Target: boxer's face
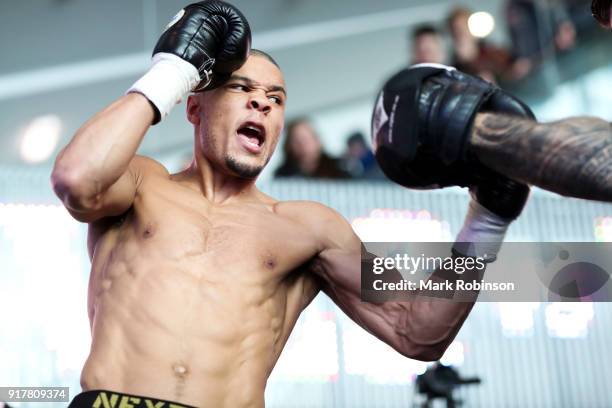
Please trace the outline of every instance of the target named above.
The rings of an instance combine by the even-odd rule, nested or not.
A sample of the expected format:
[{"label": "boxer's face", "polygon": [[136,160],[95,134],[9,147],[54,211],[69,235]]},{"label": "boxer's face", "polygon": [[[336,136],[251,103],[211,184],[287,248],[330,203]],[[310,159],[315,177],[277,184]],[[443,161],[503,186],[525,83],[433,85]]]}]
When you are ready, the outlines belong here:
[{"label": "boxer's face", "polygon": [[264,57],[252,54],[240,69],[234,72],[229,80],[219,88],[192,96],[188,100],[187,114],[189,119],[195,126],[198,142],[195,146],[201,146],[201,151],[195,153],[203,156],[218,170],[243,178],[255,178],[268,162],[276,146],[283,127],[286,97],[284,80],[280,69]]}]

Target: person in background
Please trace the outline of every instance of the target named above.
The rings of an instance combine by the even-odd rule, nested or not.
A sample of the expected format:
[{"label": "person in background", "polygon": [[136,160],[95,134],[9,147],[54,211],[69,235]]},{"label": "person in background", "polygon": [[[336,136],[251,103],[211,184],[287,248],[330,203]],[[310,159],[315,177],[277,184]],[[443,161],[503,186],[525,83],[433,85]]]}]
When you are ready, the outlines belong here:
[{"label": "person in background", "polygon": [[421,407],[428,408],[432,407],[435,399],[440,398],[445,398],[447,408],[454,408],[459,405],[462,405],[460,400],[454,398],[453,393],[458,387],[468,384],[481,384],[481,379],[477,377],[469,377],[467,378],[461,377],[457,369],[449,365],[442,364],[439,360],[427,368],[426,372],[420,375],[416,379],[416,384],[419,393],[426,395],[427,399]]},{"label": "person in background", "polygon": [[548,56],[556,51],[566,51],[574,47],[576,38],[575,28],[567,13],[565,4],[558,0],[551,0],[547,2],[542,2],[530,0],[508,0],[506,4],[506,15],[509,31],[515,54],[521,58],[530,60],[534,65],[539,63]]},{"label": "person in background", "polygon": [[427,400],[423,405],[424,408],[431,408],[435,399],[440,398],[446,399],[446,408],[456,408],[458,401],[453,397],[453,392],[460,379],[458,371],[452,367],[444,365],[438,361],[427,368],[425,373],[417,377],[417,385],[419,392],[427,396]]},{"label": "person in background", "polygon": [[348,178],[351,176],[341,168],[340,160],[329,155],[324,150],[317,134],[310,122],[307,118],[299,118],[292,121],[287,125],[286,136],[283,147],[284,157],[284,161],[275,172],[275,177],[295,177],[318,178]]},{"label": "person in background", "polygon": [[531,70],[531,65],[529,59],[516,59],[504,48],[498,47],[474,36],[470,31],[468,25],[468,20],[472,12],[465,8],[454,8],[447,18],[447,26],[453,42],[451,64],[463,72],[480,77],[495,84],[501,80],[511,81],[520,79],[526,76]]},{"label": "person in background", "polygon": [[353,178],[366,179],[374,179],[387,180],[379,167],[373,153],[367,144],[363,133],[359,131],[355,131],[348,136],[346,150],[343,156],[343,167]]},{"label": "person in background", "polygon": [[431,24],[424,24],[417,27],[410,32],[411,45],[411,53],[410,64],[429,63],[436,63],[445,64],[447,59],[442,33]]}]

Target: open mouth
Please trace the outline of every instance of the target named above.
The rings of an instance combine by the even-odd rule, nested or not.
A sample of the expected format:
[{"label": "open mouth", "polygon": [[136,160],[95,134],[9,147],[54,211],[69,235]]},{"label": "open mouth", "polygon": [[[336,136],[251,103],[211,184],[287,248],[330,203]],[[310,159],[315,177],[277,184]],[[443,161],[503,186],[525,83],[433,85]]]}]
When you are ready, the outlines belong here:
[{"label": "open mouth", "polygon": [[265,128],[261,125],[257,123],[253,122],[245,122],[238,128],[237,133],[241,138],[245,145],[250,150],[255,152],[259,152],[261,148],[265,141]]}]

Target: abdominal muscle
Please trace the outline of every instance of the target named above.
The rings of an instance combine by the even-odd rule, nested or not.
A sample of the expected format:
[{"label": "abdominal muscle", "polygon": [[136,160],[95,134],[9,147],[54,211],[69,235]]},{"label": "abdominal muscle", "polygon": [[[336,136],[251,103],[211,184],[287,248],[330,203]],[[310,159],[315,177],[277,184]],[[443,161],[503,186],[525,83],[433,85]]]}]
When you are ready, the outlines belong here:
[{"label": "abdominal muscle", "polygon": [[[201,256],[182,262],[171,261],[168,256],[141,253],[143,249],[126,242],[106,251],[102,247],[94,262],[89,292],[90,316],[92,327],[92,348],[80,378],[84,389],[104,389],[174,401],[196,406],[260,407],[264,405],[264,391],[267,378],[278,357],[299,312],[289,287],[281,281],[268,279],[263,282],[238,280],[233,270],[244,265],[231,265],[232,260],[219,265],[211,256]],[[140,255],[131,258],[130,253]]]}]

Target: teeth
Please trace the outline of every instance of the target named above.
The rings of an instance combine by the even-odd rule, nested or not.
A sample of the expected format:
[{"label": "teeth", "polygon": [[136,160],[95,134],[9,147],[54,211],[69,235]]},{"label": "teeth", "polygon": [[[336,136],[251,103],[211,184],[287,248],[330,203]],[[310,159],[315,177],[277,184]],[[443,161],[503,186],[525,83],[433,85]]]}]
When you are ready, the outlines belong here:
[{"label": "teeth", "polygon": [[260,129],[259,129],[253,126],[248,126],[245,128],[255,131],[259,136],[260,132],[261,134]]}]

